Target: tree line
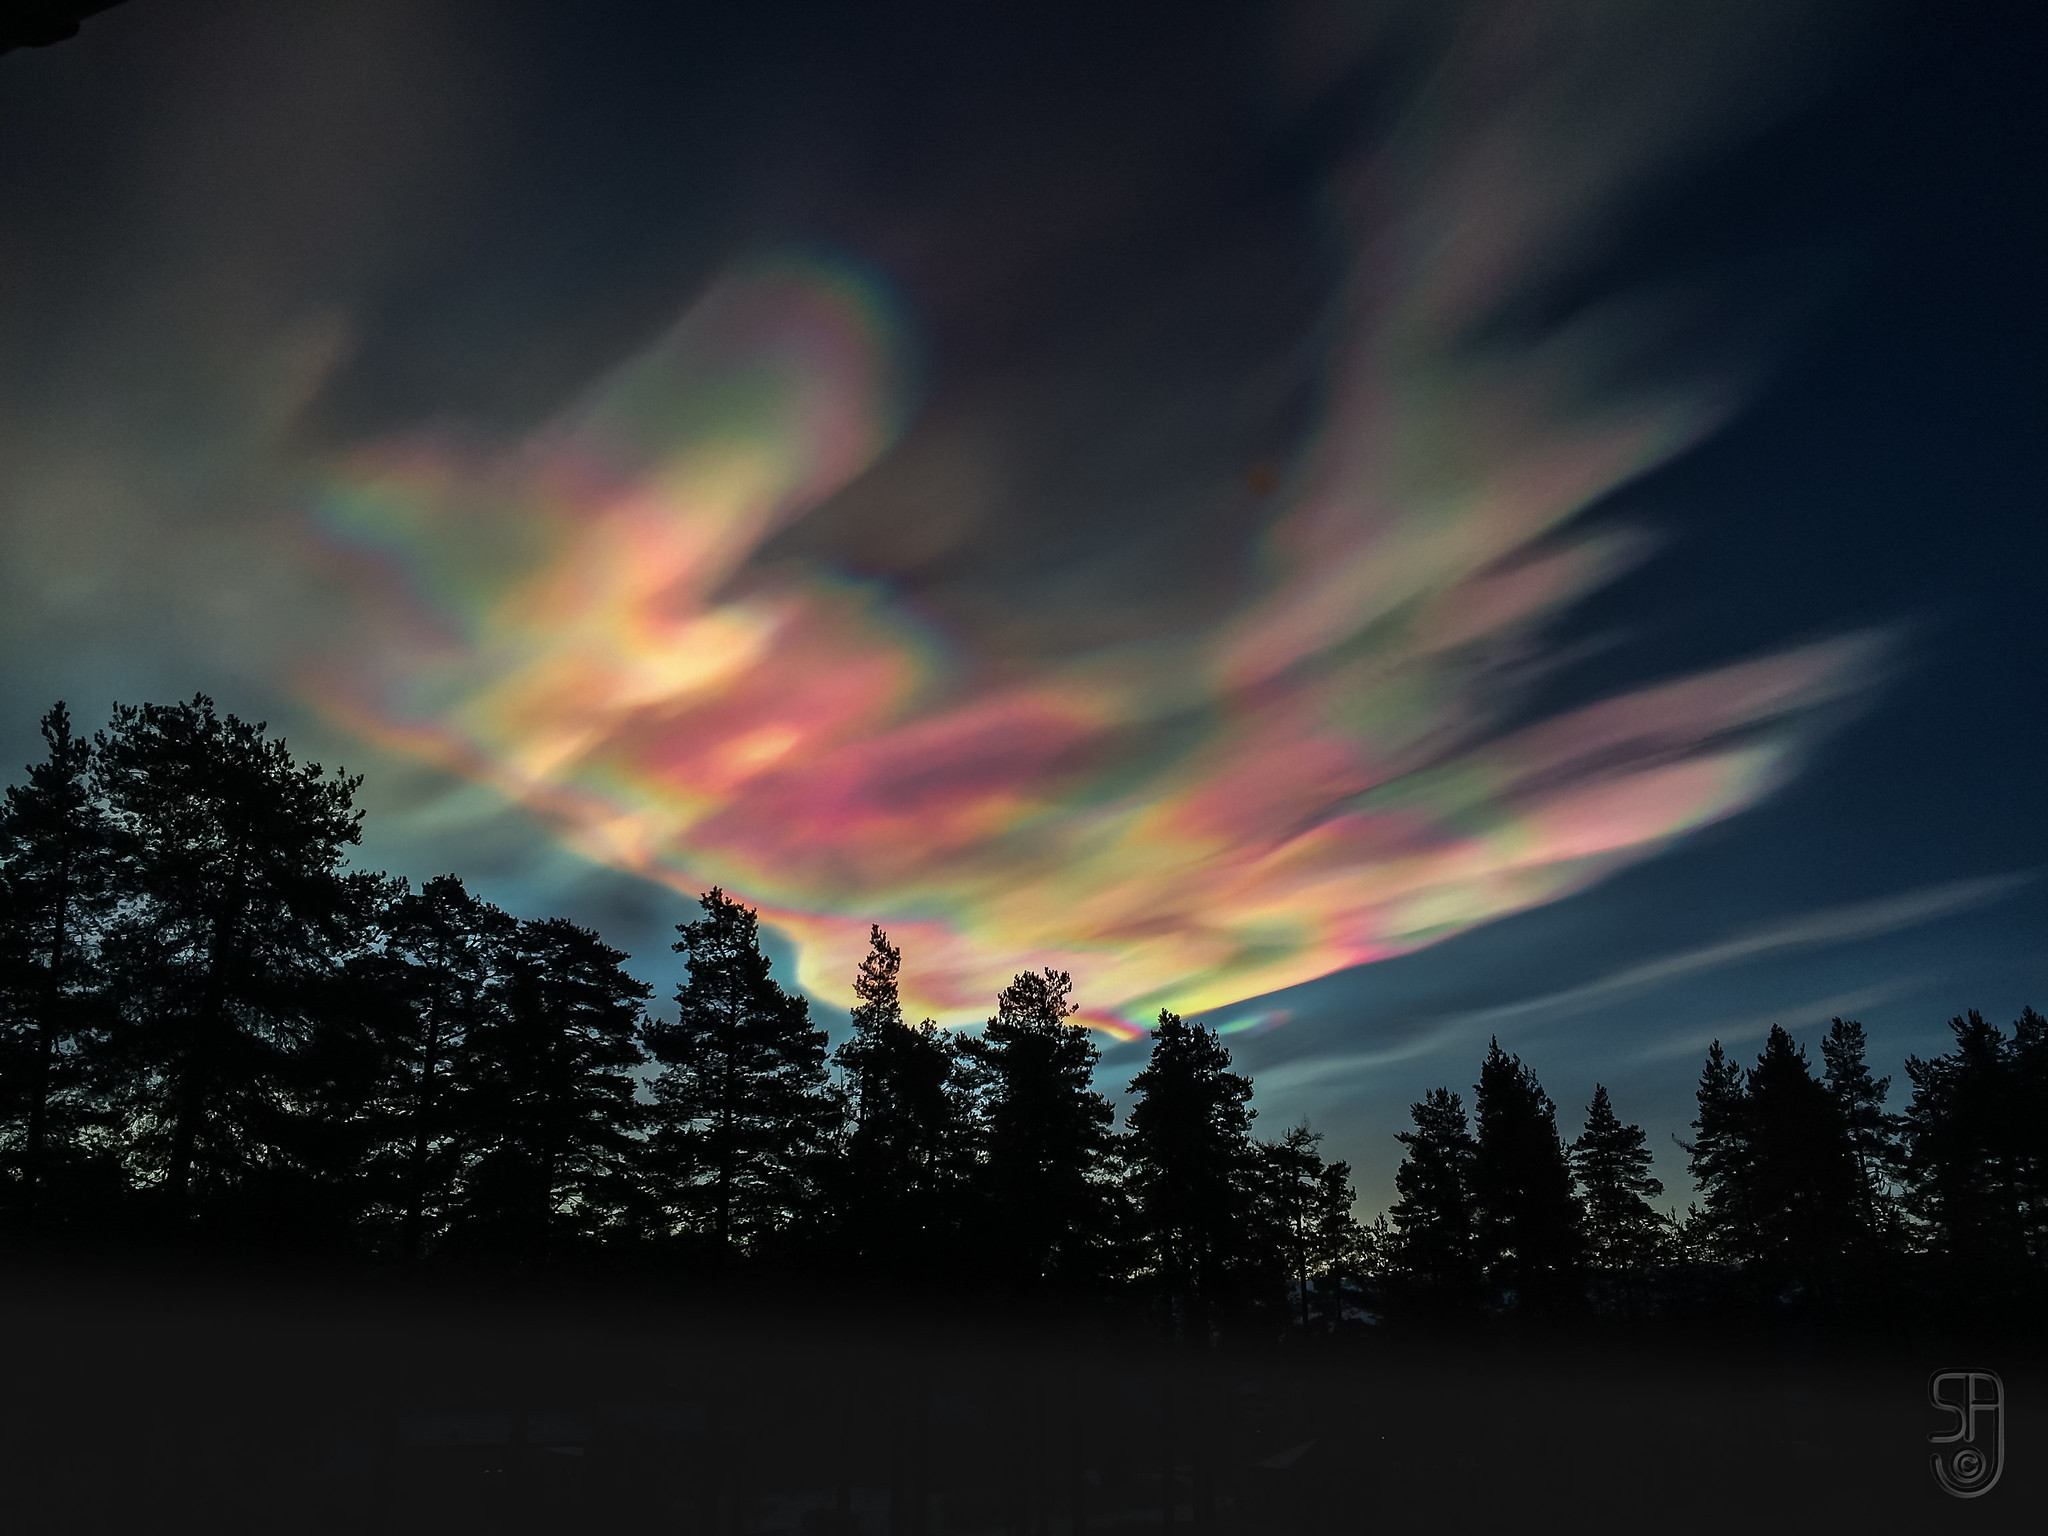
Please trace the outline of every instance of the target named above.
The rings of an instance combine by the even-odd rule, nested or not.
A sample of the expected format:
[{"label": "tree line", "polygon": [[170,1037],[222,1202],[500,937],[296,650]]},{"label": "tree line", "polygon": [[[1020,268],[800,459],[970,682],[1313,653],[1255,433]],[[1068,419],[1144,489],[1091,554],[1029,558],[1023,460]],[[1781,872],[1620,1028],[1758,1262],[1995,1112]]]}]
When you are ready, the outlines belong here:
[{"label": "tree line", "polygon": [[360,779],[295,761],[282,740],[199,697],[174,705],[123,706],[88,740],[59,703],[40,722],[47,752],[0,806],[0,1172],[7,1230],[18,1245],[189,1245],[393,1266],[480,1265],[501,1270],[622,1269],[718,1283],[790,1282],[906,1293],[938,1276],[984,1295],[1083,1298],[1139,1307],[1185,1331],[1249,1318],[1319,1329],[1366,1317],[1650,1315],[1717,1297],[1846,1303],[1878,1289],[1950,1284],[1989,1306],[2033,1297],[2048,1241],[2048,1024],[2029,1009],[2009,1036],[1970,1014],[1948,1056],[1909,1063],[1911,1105],[1892,1115],[1855,1022],[1834,1021],[1819,1076],[1781,1029],[1748,1072],[1710,1050],[1688,1155],[1700,1196],[1682,1218],[1660,1210],[1646,1139],[1599,1087],[1570,1145],[1534,1073],[1495,1043],[1480,1068],[1471,1117],[1449,1087],[1414,1104],[1390,1211],[1358,1223],[1349,1173],[1305,1122],[1268,1141],[1253,1134],[1252,1086],[1213,1031],[1163,1011],[1122,1121],[1094,1084],[1099,1055],[1061,971],[1019,973],[979,1030],[949,1031],[903,1014],[901,953],[879,927],[853,981],[852,1033],[837,1049],[762,951],[755,913],[714,887],[676,934],[685,969],[669,1020],[600,936],[563,918],[517,919],[446,875],[421,884],[351,869]]},{"label": "tree line", "polygon": [[1902,1113],[1886,1109],[1891,1079],[1872,1076],[1862,1024],[1836,1017],[1821,1040],[1819,1069],[1784,1029],[1774,1024],[1754,1065],[1744,1070],[1714,1041],[1698,1082],[1692,1140],[1680,1142],[1698,1194],[1682,1214],[1655,1206],[1663,1192],[1643,1130],[1619,1121],[1605,1087],[1597,1084],[1578,1137],[1563,1141],[1553,1104],[1529,1067],[1494,1043],[1481,1066],[1470,1119],[1459,1094],[1440,1087],[1412,1106],[1394,1206],[1367,1234],[1382,1285],[1413,1309],[1441,1314],[1511,1311],[1553,1315],[1588,1309],[1637,1317],[1700,1308],[1796,1308],[1883,1321],[1925,1304],[1985,1320],[2016,1320],[2036,1310],[2048,1283],[2048,1019],[2027,1007],[2008,1034],[1973,1012],[1951,1020],[1954,1048],[1932,1059],[1907,1058],[1911,1095]]}]

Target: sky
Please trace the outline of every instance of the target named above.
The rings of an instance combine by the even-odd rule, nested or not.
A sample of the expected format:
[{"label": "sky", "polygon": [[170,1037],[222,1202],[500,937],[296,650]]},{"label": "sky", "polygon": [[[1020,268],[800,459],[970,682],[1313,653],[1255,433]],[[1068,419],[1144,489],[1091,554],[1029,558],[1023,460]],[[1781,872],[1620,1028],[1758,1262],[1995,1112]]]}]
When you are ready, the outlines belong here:
[{"label": "sky", "polygon": [[2048,798],[2042,795],[2044,383],[2042,18],[2029,7],[1699,3],[848,6],[129,0],[60,45],[0,57],[0,759],[27,763],[40,710],[207,694],[366,778],[364,864],[421,879],[452,869],[513,911],[592,923],[665,990],[679,973],[670,931],[712,883],[760,908],[780,971],[840,1033],[871,922],[903,946],[909,1004],[951,1026],[976,1023],[1017,969],[1069,969],[1114,1091],[1135,1072],[1161,1007],[1216,1024],[1254,1081],[1265,1132],[1309,1116],[1375,1209],[1387,1200],[1407,1105],[1439,1082],[1468,1089],[1490,1037],[1535,1067],[1572,1135],[1596,1080],[1650,1133],[1673,1201],[1687,1195],[1677,1146],[1707,1042],[1751,1056],[1774,1021],[1810,1044],[1834,1014],[1863,1019],[1878,1072],[1942,1048],[1948,1016],[2048,1000]]}]

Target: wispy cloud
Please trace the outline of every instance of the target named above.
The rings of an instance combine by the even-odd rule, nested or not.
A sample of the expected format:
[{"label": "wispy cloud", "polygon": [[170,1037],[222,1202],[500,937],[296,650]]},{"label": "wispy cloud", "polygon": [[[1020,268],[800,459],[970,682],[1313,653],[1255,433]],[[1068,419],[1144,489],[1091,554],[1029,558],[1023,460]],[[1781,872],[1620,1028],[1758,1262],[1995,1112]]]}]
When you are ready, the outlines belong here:
[{"label": "wispy cloud", "polygon": [[[1262,1090],[1281,1091],[1313,1082],[1323,1083],[1435,1053],[1451,1045],[1507,1029],[1557,1023],[1679,980],[1761,959],[1882,936],[1995,903],[2040,879],[2041,870],[2028,870],[1948,882],[1867,901],[1815,910],[1712,943],[1627,966],[1573,987],[1424,1021],[1402,1039],[1375,1049],[1286,1062],[1259,1075]],[[1870,1005],[1879,999],[1857,992],[1764,1016],[1753,1032],[1762,1032],[1772,1022],[1790,1023]],[[1681,1041],[1660,1041],[1646,1049],[1645,1057],[1682,1054],[1697,1047],[1690,1033]],[[1749,1021],[1735,1020],[1713,1026],[1723,1039],[1741,1039]],[[1715,1035],[1712,1031],[1696,1041],[1701,1048]]]},{"label": "wispy cloud", "polygon": [[1797,1031],[1882,1004],[1907,989],[1912,978],[1895,978],[1876,985],[1853,989],[1819,999],[1725,1019],[1686,1034],[1660,1040],[1642,1049],[1632,1059],[1640,1063],[1702,1053],[1715,1040],[1729,1046],[1762,1038],[1774,1024]]}]

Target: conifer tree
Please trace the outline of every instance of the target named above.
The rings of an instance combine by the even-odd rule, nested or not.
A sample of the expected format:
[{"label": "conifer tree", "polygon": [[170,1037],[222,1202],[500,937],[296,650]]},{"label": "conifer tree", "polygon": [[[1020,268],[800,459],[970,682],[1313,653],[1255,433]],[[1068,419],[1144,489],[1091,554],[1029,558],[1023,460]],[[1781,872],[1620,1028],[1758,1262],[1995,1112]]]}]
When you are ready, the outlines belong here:
[{"label": "conifer tree", "polygon": [[1545,1310],[1569,1303],[1574,1294],[1583,1245],[1568,1160],[1556,1123],[1554,1106],[1528,1066],[1502,1050],[1497,1041],[1492,1041],[1475,1090],[1476,1135],[1471,1177],[1476,1237],[1483,1266],[1496,1287],[1515,1296],[1519,1305]]},{"label": "conifer tree", "polygon": [[1288,1130],[1278,1142],[1261,1144],[1266,1194],[1273,1207],[1273,1236],[1281,1251],[1285,1271],[1294,1291],[1298,1322],[1305,1330],[1310,1324],[1311,1271],[1314,1261],[1320,1183],[1325,1167],[1319,1149],[1322,1136],[1304,1120]]},{"label": "conifer tree", "polygon": [[40,720],[48,756],[29,768],[26,785],[8,787],[0,813],[0,1086],[0,1111],[17,1177],[18,1210],[29,1221],[41,1214],[54,1165],[75,1165],[89,1108],[83,1097],[83,1046],[99,1025],[97,936],[111,901],[109,830],[90,783],[90,741],[74,734],[67,708],[60,700]]},{"label": "conifer tree", "polygon": [[644,1117],[631,1072],[645,1060],[639,1043],[649,987],[622,970],[626,956],[564,918],[521,922],[504,947],[501,982],[491,1006],[468,1030],[454,1064],[465,1144],[455,1234],[460,1247],[539,1263],[567,1258],[621,1232],[633,1211],[635,1134]]},{"label": "conifer tree", "polygon": [[1409,1107],[1415,1130],[1396,1135],[1406,1150],[1394,1177],[1398,1197],[1387,1213],[1394,1229],[1396,1280],[1416,1300],[1428,1306],[1457,1309],[1475,1300],[1480,1275],[1474,1224],[1472,1178],[1475,1149],[1461,1096],[1442,1086]]},{"label": "conifer tree", "polygon": [[399,1255],[419,1259],[447,1221],[461,1165],[465,1114],[456,1067],[477,1065],[468,1045],[504,1004],[510,957],[519,926],[509,914],[469,893],[460,878],[450,873],[428,881],[419,891],[397,890],[382,912],[383,947],[376,959],[377,987],[373,990],[385,1069],[378,1106],[375,1160]]},{"label": "conifer tree", "polygon": [[219,714],[203,694],[184,704],[116,707],[110,728],[96,742],[95,782],[111,818],[120,909],[103,946],[113,972],[118,1011],[111,1043],[131,1132],[130,1149],[174,1223],[245,1197],[290,1160],[292,1106],[280,1089],[286,1057],[311,1023],[324,985],[359,944],[378,881],[343,869],[345,851],[360,839],[360,814],[352,803],[359,779],[294,762],[283,740],[268,736],[266,725]]},{"label": "conifer tree", "polygon": [[1347,1162],[1326,1163],[1319,1152],[1323,1136],[1304,1120],[1287,1132],[1279,1142],[1261,1146],[1266,1169],[1266,1189],[1276,1215],[1268,1241],[1280,1250],[1295,1296],[1298,1321],[1303,1328],[1310,1327],[1318,1300],[1328,1322],[1341,1321],[1345,1292],[1362,1267],[1364,1235],[1353,1214],[1354,1196]]},{"label": "conifer tree", "polygon": [[[2039,1170],[2029,1166],[2026,1144],[2039,1136],[2039,1119],[2048,1106],[2039,1096],[2039,1077],[2027,1084],[2017,1069],[2015,1045],[1975,1010],[1951,1020],[1953,1049],[1931,1060],[1908,1056],[1905,1069],[1915,1088],[1905,1112],[1909,1205],[1923,1226],[1929,1247],[1959,1297],[1979,1306],[2004,1306],[2030,1285],[2039,1285]],[[2030,1068],[2037,1068],[2042,1022],[2029,1008],[2022,1021]]]},{"label": "conifer tree", "polygon": [[1620,1123],[1604,1085],[1596,1084],[1584,1127],[1571,1146],[1571,1161],[1582,1204],[1589,1257],[1598,1268],[1626,1277],[1647,1269],[1659,1254],[1665,1221],[1650,1203],[1663,1193],[1663,1184],[1650,1173],[1654,1160],[1641,1127]]},{"label": "conifer tree", "polygon": [[1145,1250],[1144,1266],[1176,1321],[1210,1318],[1250,1289],[1261,1234],[1255,1225],[1257,1157],[1250,1135],[1252,1083],[1230,1069],[1230,1055],[1213,1030],[1161,1010],[1147,1064],[1128,1084],[1134,1099],[1127,1118],[1127,1180]]},{"label": "conifer tree", "polygon": [[1866,1244],[1886,1244],[1895,1234],[1892,1181],[1897,1168],[1899,1121],[1883,1109],[1891,1078],[1873,1078],[1866,1060],[1866,1037],[1862,1023],[1835,1017],[1822,1044],[1825,1085],[1835,1104],[1856,1169],[1856,1220]]},{"label": "conifer tree", "polygon": [[1681,1144],[1703,1203],[1696,1207],[1687,1228],[1690,1242],[1703,1256],[1740,1263],[1754,1251],[1751,1180],[1743,1081],[1740,1068],[1728,1060],[1718,1039],[1712,1042],[1697,1086],[1693,1141]]},{"label": "conifer tree", "polygon": [[1347,1298],[1367,1268],[1373,1241],[1355,1217],[1356,1195],[1348,1162],[1340,1160],[1325,1163],[1318,1175],[1311,1209],[1309,1271],[1315,1301],[1327,1324],[1335,1326],[1344,1320]]},{"label": "conifer tree", "polygon": [[2015,1022],[2008,1049],[2012,1138],[2018,1201],[2021,1211],[2021,1250],[2037,1287],[2048,1281],[2048,1019],[2028,1005]]},{"label": "conifer tree", "polygon": [[986,1255],[996,1267],[998,1283],[1027,1290],[1053,1284],[1084,1286],[1098,1281],[1105,1269],[1111,1189],[1107,1186],[1113,1109],[1091,1085],[1099,1054],[1085,1027],[1072,1024],[1071,976],[1050,970],[1020,973],[999,995],[997,1012],[980,1035],[962,1046],[978,1077],[981,1155],[977,1183]]},{"label": "conifer tree", "polygon": [[1858,1232],[1859,1181],[1849,1132],[1834,1098],[1810,1070],[1805,1053],[1781,1027],[1774,1025],[1756,1065],[1746,1074],[1742,1121],[1756,1259],[1767,1278],[1788,1279],[1818,1293],[1832,1293]]},{"label": "conifer tree", "polygon": [[811,1025],[806,998],[786,993],[771,976],[771,960],[760,950],[757,914],[714,888],[699,901],[705,916],[678,927],[677,951],[689,957],[687,978],[677,991],[678,1020],[649,1026],[648,1047],[663,1068],[655,1081],[655,1128],[650,1151],[656,1198],[665,1206],[669,1231],[702,1241],[721,1265],[760,1249],[814,1208],[820,1165],[840,1111],[824,1075],[827,1034]]},{"label": "conifer tree", "polygon": [[905,1277],[921,1271],[938,1256],[958,1223],[957,1195],[967,1153],[967,1115],[954,1040],[928,1019],[913,1028],[904,1020],[900,996],[901,951],[874,925],[870,949],[854,979],[853,1035],[834,1055],[848,1083],[851,1115],[845,1158],[836,1184],[852,1250],[863,1269]]}]

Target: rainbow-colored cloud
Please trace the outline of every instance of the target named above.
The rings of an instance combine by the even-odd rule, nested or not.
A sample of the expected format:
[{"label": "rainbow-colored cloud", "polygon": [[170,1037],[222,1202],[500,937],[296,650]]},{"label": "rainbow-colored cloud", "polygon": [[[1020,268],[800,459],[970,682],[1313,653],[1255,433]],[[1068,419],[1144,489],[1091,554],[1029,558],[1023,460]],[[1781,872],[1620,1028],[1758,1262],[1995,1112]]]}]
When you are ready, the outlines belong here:
[{"label": "rainbow-colored cloud", "polygon": [[1550,179],[1478,132],[1419,153],[1396,142],[1375,169],[1392,205],[1359,218],[1354,277],[1342,295],[1319,427],[1281,476],[1263,528],[1246,531],[1247,595],[1223,620],[1176,632],[1133,632],[1079,654],[986,656],[878,584],[762,552],[773,536],[877,464],[905,428],[905,322],[877,280],[829,257],[786,258],[737,270],[700,298],[674,332],[516,450],[478,454],[429,437],[359,453],[334,477],[317,511],[322,541],[355,569],[379,614],[374,652],[340,657],[308,683],[325,709],[375,738],[459,770],[535,811],[587,856],[692,891],[722,883],[795,938],[804,985],[837,994],[879,920],[908,951],[916,1005],[960,1018],[1024,965],[1071,968],[1099,1026],[1126,1037],[1158,1007],[1204,1011],[1417,947],[1570,893],[1765,795],[1789,773],[1814,711],[1863,685],[1874,643],[1841,638],[1661,682],[1526,724],[1546,623],[1629,564],[1640,540],[1571,526],[1590,504],[1698,438],[1722,405],[1706,388],[1610,397],[1592,384],[1622,322],[1602,313],[1520,345],[1474,343],[1475,326],[1619,172]]}]

